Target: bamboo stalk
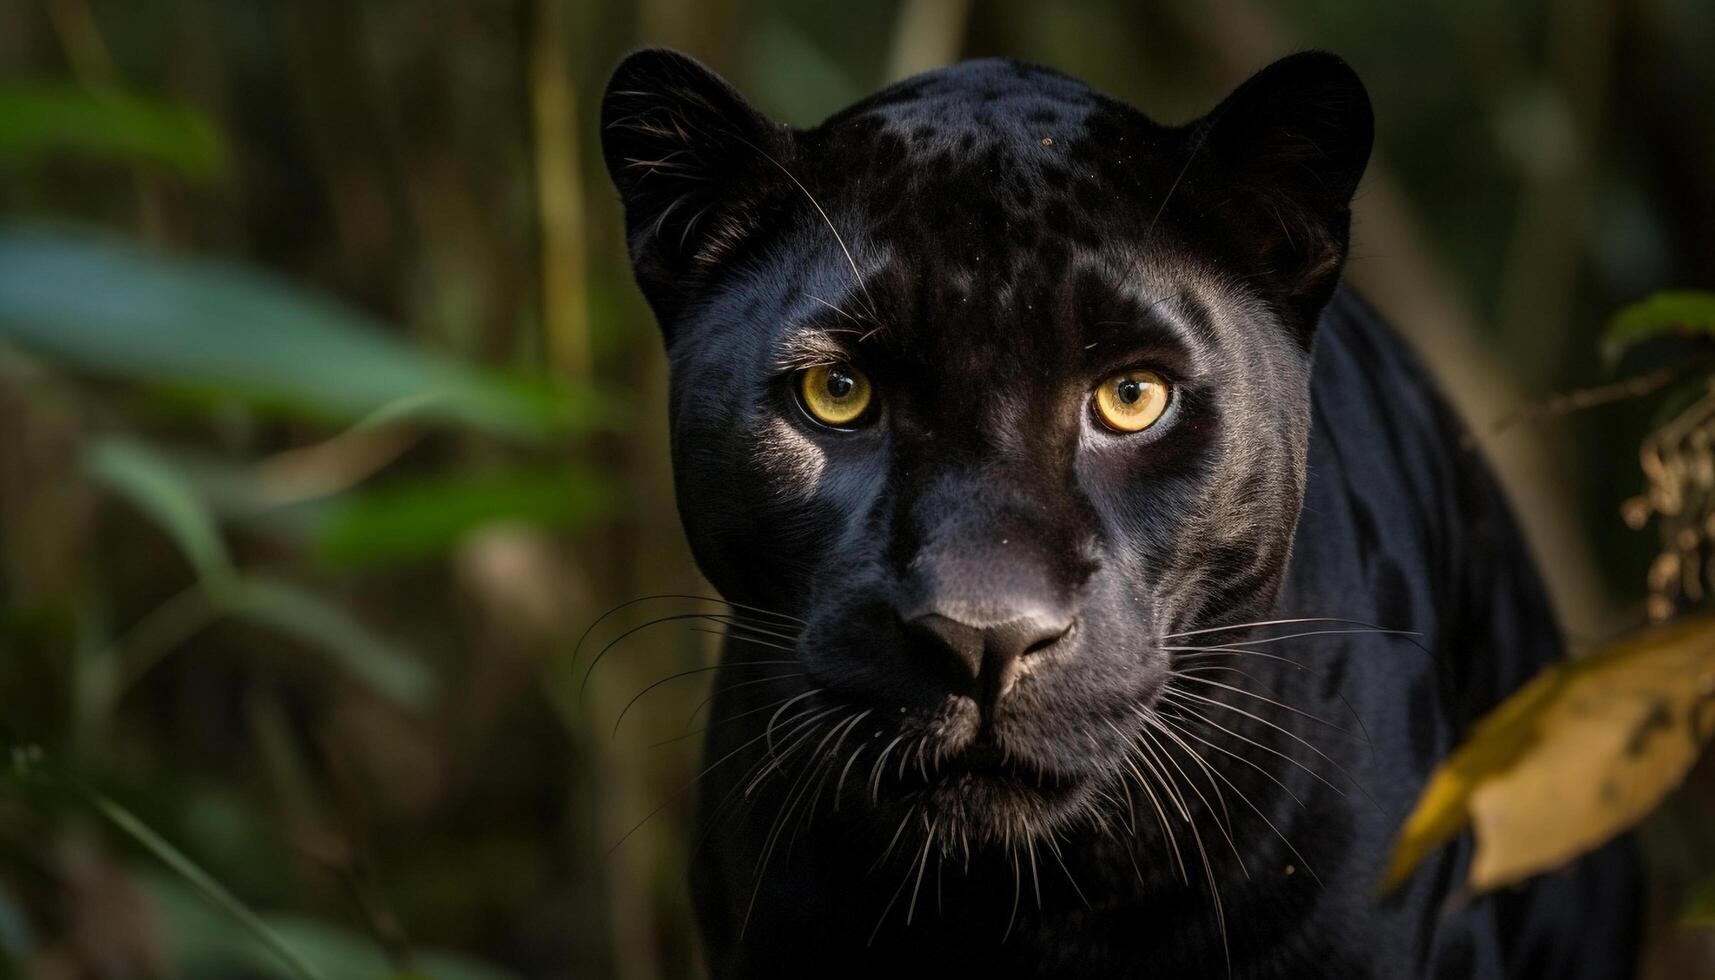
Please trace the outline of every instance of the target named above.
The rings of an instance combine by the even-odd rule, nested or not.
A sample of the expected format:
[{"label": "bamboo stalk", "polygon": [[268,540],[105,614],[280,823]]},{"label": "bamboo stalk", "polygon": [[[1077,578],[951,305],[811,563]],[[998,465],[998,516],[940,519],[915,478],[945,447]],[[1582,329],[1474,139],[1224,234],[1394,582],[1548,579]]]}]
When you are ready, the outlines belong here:
[{"label": "bamboo stalk", "polygon": [[961,50],[971,7],[969,0],[908,0],[902,5],[895,27],[886,75],[887,80],[893,81],[947,64],[958,59]]},{"label": "bamboo stalk", "polygon": [[579,158],[579,128],[575,92],[566,64],[565,0],[537,0],[530,41],[529,86],[533,131],[536,200],[539,231],[541,310],[544,347],[548,367],[560,377],[587,378],[592,370],[587,301],[587,267],[585,241],[585,219]]}]

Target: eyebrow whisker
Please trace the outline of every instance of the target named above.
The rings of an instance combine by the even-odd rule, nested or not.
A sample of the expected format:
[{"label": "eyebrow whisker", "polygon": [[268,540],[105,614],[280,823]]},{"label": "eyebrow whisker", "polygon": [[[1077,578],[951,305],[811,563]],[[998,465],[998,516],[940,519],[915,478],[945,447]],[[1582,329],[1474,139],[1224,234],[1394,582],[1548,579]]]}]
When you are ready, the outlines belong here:
[{"label": "eyebrow whisker", "polygon": [[811,294],[805,294],[810,299],[828,308],[828,309],[862,327],[862,321],[859,320],[850,313],[834,304],[818,296]]}]

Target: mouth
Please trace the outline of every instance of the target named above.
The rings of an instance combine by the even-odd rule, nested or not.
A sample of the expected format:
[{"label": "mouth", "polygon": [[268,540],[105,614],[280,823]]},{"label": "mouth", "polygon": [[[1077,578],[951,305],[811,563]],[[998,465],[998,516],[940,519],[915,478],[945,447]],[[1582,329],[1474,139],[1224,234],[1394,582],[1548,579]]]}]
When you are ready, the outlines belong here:
[{"label": "mouth", "polygon": [[1009,753],[986,738],[968,746],[954,755],[940,760],[931,768],[908,769],[903,796],[906,801],[926,808],[928,818],[949,830],[957,830],[995,841],[1011,841],[1061,825],[1077,814],[1092,791],[1092,781],[1087,774],[1049,767],[1037,761]]}]

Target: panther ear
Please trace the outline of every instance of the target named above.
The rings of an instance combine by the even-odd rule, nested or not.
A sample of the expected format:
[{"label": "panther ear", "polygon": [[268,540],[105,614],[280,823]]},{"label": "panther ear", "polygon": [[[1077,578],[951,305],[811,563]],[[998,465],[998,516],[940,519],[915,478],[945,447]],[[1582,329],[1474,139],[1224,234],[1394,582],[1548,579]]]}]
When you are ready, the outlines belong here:
[{"label": "panther ear", "polygon": [[663,324],[680,308],[697,285],[742,245],[759,225],[759,205],[778,172],[766,161],[783,157],[790,134],[758,113],[725,81],[689,57],[670,49],[644,49],[627,56],[616,69],[603,96],[601,111],[602,147],[606,165],[624,205],[629,249],[639,285]]},{"label": "panther ear", "polygon": [[[1226,247],[1269,285],[1282,311],[1308,335],[1332,294],[1349,245],[1350,203],[1369,158],[1375,125],[1366,88],[1350,66],[1331,53],[1309,52],[1283,58],[1251,77],[1192,129],[1191,139],[1212,166],[1203,180],[1220,182],[1202,195]],[[1193,158],[1193,172],[1201,168]]]}]

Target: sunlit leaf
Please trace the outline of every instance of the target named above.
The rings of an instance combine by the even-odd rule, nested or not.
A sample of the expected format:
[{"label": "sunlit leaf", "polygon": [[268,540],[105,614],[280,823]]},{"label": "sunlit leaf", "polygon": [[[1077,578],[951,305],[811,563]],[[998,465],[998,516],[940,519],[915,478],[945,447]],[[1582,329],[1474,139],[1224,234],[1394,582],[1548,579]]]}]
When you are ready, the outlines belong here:
[{"label": "sunlit leaf", "polygon": [[348,676],[386,698],[409,708],[426,707],[438,688],[437,678],[427,665],[396,644],[377,633],[345,609],[301,587],[283,581],[252,577],[243,582],[228,606],[234,615],[267,625],[283,633],[294,636],[322,652]]},{"label": "sunlit leaf", "polygon": [[1616,361],[1638,343],[1668,334],[1696,334],[1715,335],[1715,293],[1694,291],[1668,291],[1654,294],[1642,301],[1625,306],[1611,318],[1602,342],[1604,354],[1610,362]]},{"label": "sunlit leaf", "polygon": [[213,516],[190,479],[167,458],[141,443],[120,439],[106,439],[87,448],[83,464],[92,477],[142,511],[171,536],[203,580],[220,587],[230,582],[233,575],[232,562]]},{"label": "sunlit leaf", "polygon": [[223,176],[228,167],[228,151],[220,132],[206,116],[187,106],[114,89],[91,89],[65,82],[15,80],[0,84],[0,160],[31,160],[62,154],[162,167],[194,180]]},{"label": "sunlit leaf", "polygon": [[118,242],[68,234],[15,228],[0,231],[0,340],[81,370],[144,381],[207,389],[332,421],[406,417],[466,425],[513,437],[541,438],[611,421],[602,397],[593,391],[482,371],[410,348],[365,316],[328,299],[231,263],[163,256]]},{"label": "sunlit leaf", "polygon": [[1602,844],[1649,813],[1682,780],[1715,730],[1715,617],[1699,617],[1652,630],[1588,658],[1549,667],[1480,722],[1465,743],[1432,776],[1398,839],[1383,888],[1398,885],[1424,857],[1471,824],[1478,845],[1467,885],[1474,892],[1487,892],[1561,865]]},{"label": "sunlit leaf", "polygon": [[506,473],[463,475],[349,493],[330,505],[332,512],[319,535],[319,551],[330,561],[349,564],[369,564],[420,559],[443,553],[473,530],[503,522],[559,529],[579,528],[613,512],[620,495],[610,480],[591,470],[558,470],[546,473]]}]

